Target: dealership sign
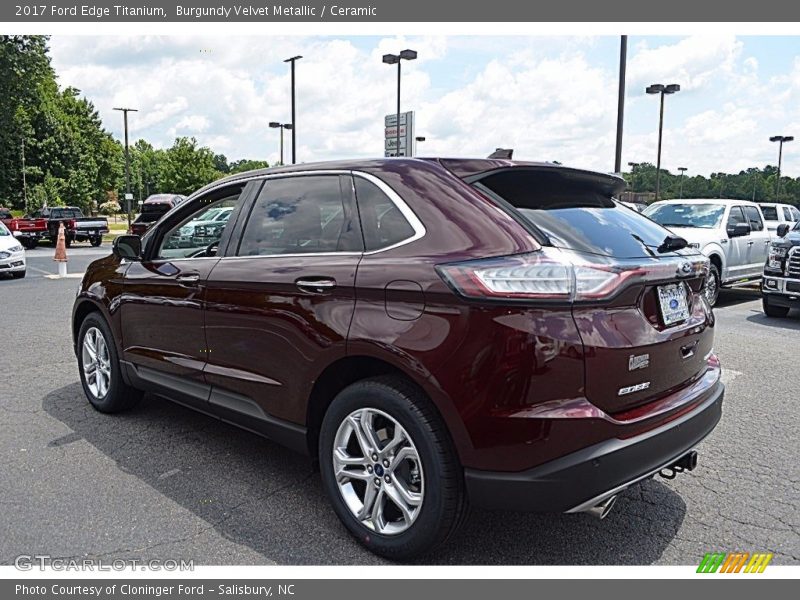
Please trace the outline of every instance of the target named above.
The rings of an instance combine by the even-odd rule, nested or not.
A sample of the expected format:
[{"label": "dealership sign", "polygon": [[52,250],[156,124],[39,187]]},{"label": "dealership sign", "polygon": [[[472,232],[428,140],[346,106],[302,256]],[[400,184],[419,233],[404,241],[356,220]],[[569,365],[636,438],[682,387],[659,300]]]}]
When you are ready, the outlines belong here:
[{"label": "dealership sign", "polygon": [[397,114],[386,115],[384,121],[385,157],[402,156],[412,156],[414,148],[414,111],[409,111],[404,113],[400,113],[399,134],[399,150],[397,137],[398,131]]}]

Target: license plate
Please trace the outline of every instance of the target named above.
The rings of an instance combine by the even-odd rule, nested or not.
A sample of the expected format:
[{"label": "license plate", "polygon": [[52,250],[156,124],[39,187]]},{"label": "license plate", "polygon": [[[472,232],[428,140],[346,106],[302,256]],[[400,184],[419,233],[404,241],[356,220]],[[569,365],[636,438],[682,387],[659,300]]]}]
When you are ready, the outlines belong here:
[{"label": "license plate", "polygon": [[683,284],[671,284],[657,287],[662,319],[665,326],[667,326],[687,320],[689,317],[689,310],[686,289]]}]

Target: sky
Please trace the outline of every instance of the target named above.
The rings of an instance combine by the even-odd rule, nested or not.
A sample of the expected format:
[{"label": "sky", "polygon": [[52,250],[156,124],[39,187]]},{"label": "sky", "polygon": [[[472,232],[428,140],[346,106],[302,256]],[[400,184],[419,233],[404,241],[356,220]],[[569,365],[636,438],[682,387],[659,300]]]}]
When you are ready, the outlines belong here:
[{"label": "sky", "polygon": [[[290,122],[290,72],[283,59],[300,54],[296,75],[298,162],[383,155],[384,115],[396,111],[396,67],[383,64],[380,56],[407,48],[418,50],[418,60],[402,62],[402,110],[415,110],[416,134],[427,137],[417,150],[421,156],[486,156],[497,147],[513,148],[515,159],[557,161],[576,167],[613,171],[619,62],[619,37],[507,36],[383,36],[248,37],[244,36],[53,36],[50,41],[52,60],[62,86],[75,86],[97,106],[106,128],[122,140],[122,115],[112,108],[123,105],[140,109],[129,118],[131,140],[145,138],[157,147],[169,147],[177,136],[191,136],[232,160],[243,158],[279,160],[279,132],[268,127],[269,121]],[[800,177],[800,37],[762,37],[701,35],[692,37],[629,37],[623,151],[624,170],[629,162],[656,162],[659,101],[643,91],[651,83],[679,83],[681,92],[666,97],[662,167],[676,173],[679,166],[688,168],[687,175],[730,172],[777,163],[778,147],[767,138],[774,135],[795,135],[799,140],[784,147],[783,173]]]}]

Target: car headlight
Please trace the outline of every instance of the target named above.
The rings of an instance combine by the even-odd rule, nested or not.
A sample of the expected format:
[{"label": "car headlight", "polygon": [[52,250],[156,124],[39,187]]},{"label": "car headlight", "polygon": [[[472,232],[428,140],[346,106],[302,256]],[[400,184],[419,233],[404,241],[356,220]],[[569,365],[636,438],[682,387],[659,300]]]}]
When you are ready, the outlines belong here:
[{"label": "car headlight", "polygon": [[10,247],[9,250],[12,253],[14,253],[22,251],[23,249],[22,245],[17,244],[17,245]]},{"label": "car headlight", "polygon": [[770,251],[770,253],[774,256],[782,258],[787,255],[787,248],[782,246],[772,245]]}]

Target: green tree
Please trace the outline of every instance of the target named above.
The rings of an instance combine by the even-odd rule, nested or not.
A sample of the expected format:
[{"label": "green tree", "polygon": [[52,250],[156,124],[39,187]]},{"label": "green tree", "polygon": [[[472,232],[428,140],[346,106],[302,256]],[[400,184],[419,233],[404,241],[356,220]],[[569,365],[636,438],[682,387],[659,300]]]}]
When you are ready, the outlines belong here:
[{"label": "green tree", "polygon": [[196,138],[178,137],[170,148],[165,151],[164,161],[160,185],[163,191],[188,195],[222,175],[215,167],[213,152],[209,148],[198,146]]}]

